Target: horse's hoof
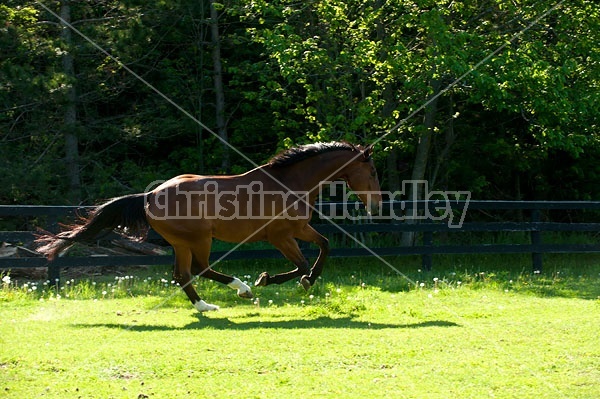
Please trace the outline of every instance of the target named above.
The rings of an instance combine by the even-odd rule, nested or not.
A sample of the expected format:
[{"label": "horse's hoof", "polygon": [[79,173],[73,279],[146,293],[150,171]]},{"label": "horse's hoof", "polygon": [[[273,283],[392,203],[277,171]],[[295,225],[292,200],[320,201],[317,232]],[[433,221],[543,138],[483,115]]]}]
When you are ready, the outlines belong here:
[{"label": "horse's hoof", "polygon": [[255,286],[267,286],[268,284],[269,275],[267,272],[263,272],[254,283]]},{"label": "horse's hoof", "polygon": [[307,275],[305,275],[301,277],[300,282],[304,289],[307,291],[311,288],[312,285]]},{"label": "horse's hoof", "polygon": [[219,306],[211,304],[209,304],[202,300],[200,300],[195,303],[194,302],[194,307],[200,312],[214,311],[219,310]]},{"label": "horse's hoof", "polygon": [[253,293],[249,290],[245,291],[238,291],[238,295],[240,298],[251,299],[253,298]]}]

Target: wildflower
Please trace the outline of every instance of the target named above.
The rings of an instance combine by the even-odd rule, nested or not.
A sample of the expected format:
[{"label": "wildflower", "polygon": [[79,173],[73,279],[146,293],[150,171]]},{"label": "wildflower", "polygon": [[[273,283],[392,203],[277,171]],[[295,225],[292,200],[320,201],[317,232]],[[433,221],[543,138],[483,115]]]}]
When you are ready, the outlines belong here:
[{"label": "wildflower", "polygon": [[269,300],[268,302],[270,306],[271,305],[273,304],[273,300]]},{"label": "wildflower", "polygon": [[423,282],[418,285],[422,288],[425,286],[425,282],[424,284]]},{"label": "wildflower", "polygon": [[2,279],[2,282],[7,285],[10,285],[11,281],[11,279],[9,275],[5,275]]}]

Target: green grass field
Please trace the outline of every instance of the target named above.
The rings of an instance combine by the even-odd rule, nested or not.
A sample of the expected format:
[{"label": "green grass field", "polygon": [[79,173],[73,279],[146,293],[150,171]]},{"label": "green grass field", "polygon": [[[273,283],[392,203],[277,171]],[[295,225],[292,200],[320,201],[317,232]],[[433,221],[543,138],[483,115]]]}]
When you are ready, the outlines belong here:
[{"label": "green grass field", "polygon": [[[296,283],[255,289],[256,301],[237,299],[233,291],[210,281],[198,280],[199,293],[209,302],[222,306],[219,311],[199,316],[179,288],[172,284],[167,267],[131,271],[130,276],[102,276],[92,280],[68,280],[59,291],[40,283],[4,279],[0,291],[0,392],[5,398],[231,398],[391,398],[596,398],[600,392],[600,256],[588,255],[546,256],[544,273],[531,275],[528,256],[436,257],[434,272],[420,272],[417,258],[395,258],[388,260],[411,280],[400,276],[386,266],[373,259],[330,259],[318,284],[307,294]],[[252,279],[264,270],[277,271],[288,267],[283,261],[222,263],[215,268]]]}]

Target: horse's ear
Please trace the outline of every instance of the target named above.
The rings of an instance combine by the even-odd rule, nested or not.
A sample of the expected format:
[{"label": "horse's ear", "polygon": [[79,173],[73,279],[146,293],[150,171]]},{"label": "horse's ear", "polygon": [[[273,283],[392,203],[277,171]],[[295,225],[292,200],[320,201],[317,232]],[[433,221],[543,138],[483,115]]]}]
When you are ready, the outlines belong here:
[{"label": "horse's ear", "polygon": [[364,148],[363,152],[362,150],[364,161],[366,161],[370,160],[373,152],[373,145],[371,144]]}]

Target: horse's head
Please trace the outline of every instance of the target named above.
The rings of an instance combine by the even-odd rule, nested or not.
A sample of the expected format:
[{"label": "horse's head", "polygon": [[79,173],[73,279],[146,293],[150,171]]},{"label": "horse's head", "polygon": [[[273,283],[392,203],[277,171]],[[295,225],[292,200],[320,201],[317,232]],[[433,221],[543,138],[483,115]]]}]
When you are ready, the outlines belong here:
[{"label": "horse's head", "polygon": [[381,191],[376,169],[372,157],[373,149],[371,144],[364,148],[360,146],[356,147],[360,150],[360,156],[356,157],[353,162],[348,165],[345,169],[342,177],[348,185],[358,196],[365,206],[369,214],[378,214],[382,199]]}]

